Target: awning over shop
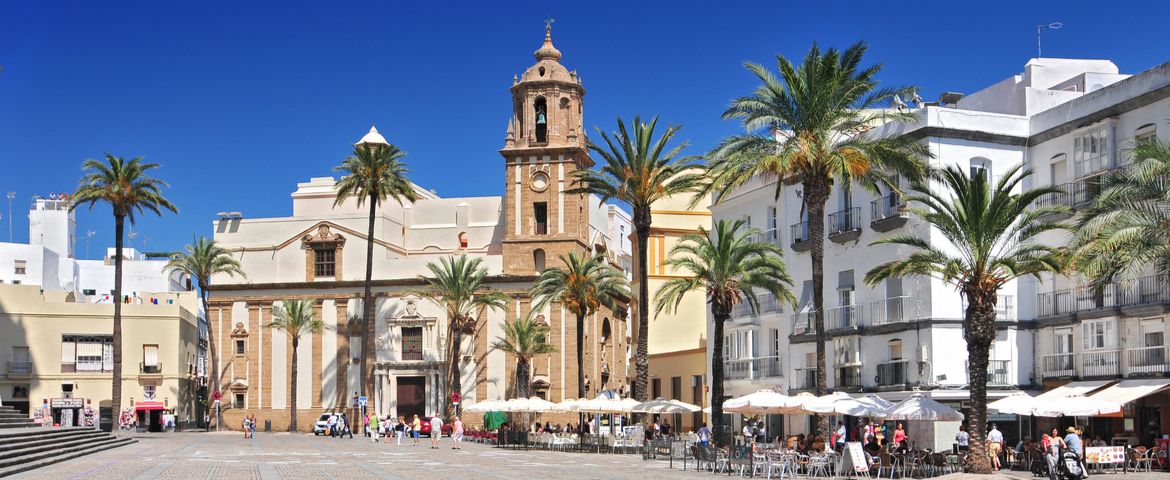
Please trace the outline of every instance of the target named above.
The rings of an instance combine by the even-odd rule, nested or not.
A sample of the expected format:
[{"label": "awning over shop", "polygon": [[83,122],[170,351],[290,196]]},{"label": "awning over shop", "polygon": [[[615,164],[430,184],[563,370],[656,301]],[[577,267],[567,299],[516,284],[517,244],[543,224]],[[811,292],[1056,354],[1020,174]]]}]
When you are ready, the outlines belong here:
[{"label": "awning over shop", "polygon": [[164,410],[165,406],[160,402],[142,401],[134,404],[135,410]]},{"label": "awning over shop", "polygon": [[1153,378],[1149,379],[1129,379],[1123,380],[1098,392],[1091,395],[1091,398],[1123,404],[1125,404],[1158,392],[1170,386],[1170,379],[1160,378]]},{"label": "awning over shop", "polygon": [[1071,382],[1044,393],[1036,397],[1037,403],[1049,402],[1073,395],[1089,396],[1091,392],[1101,389],[1115,380],[1093,380],[1091,381],[1083,381]]}]

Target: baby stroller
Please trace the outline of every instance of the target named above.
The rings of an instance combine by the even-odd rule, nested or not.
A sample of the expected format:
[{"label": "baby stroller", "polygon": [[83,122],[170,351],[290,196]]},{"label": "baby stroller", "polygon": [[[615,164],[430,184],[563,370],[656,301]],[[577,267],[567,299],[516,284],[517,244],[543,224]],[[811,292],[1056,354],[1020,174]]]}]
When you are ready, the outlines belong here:
[{"label": "baby stroller", "polygon": [[[1055,478],[1066,480],[1081,480],[1084,476],[1084,472],[1079,459],[1078,455],[1070,450],[1063,449],[1060,454],[1056,466],[1056,474]],[[1030,469],[1032,474],[1039,477],[1049,477],[1050,472],[1047,459],[1038,459],[1033,461]]]}]

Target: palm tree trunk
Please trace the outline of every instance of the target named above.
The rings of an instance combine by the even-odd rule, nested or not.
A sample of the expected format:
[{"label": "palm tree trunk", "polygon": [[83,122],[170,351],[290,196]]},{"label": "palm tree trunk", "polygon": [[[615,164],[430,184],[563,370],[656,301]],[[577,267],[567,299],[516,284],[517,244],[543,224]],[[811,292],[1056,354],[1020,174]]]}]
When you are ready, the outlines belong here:
[{"label": "palm tree trunk", "polygon": [[[577,398],[585,398],[584,366],[583,352],[584,336],[583,332],[585,323],[585,313],[576,314],[576,342],[577,364]],[[579,412],[578,419],[578,427],[584,419],[584,414]]]},{"label": "palm tree trunk", "polygon": [[725,442],[723,431],[724,366],[723,358],[724,340],[724,324],[730,318],[729,309],[720,307],[712,306],[712,311],[714,318],[713,347],[711,357],[711,419],[715,444],[718,448],[724,446]]},{"label": "palm tree trunk", "polygon": [[989,365],[990,349],[995,338],[996,304],[996,293],[967,296],[968,302],[964,324],[964,332],[967,344],[968,358],[968,375],[971,405],[971,412],[967,418],[969,437],[968,471],[974,473],[992,474],[992,468],[987,453],[985,426],[987,422],[987,373]]},{"label": "palm tree trunk", "polygon": [[649,310],[648,273],[647,244],[652,218],[648,207],[634,207],[634,223],[637,239],[638,305],[637,312],[638,330],[638,340],[635,358],[636,378],[634,393],[634,398],[640,401],[648,401],[648,324]]},{"label": "palm tree trunk", "polygon": [[289,432],[297,432],[297,406],[298,362],[298,357],[299,335],[292,337],[291,377],[290,386],[290,412]]},{"label": "palm tree trunk", "polygon": [[[204,313],[207,317],[208,363],[206,368],[209,373],[208,378],[208,384],[212,392],[219,390],[219,373],[215,363],[216,355],[216,349],[215,338],[210,323],[210,315],[208,307],[208,301],[207,282],[200,280],[201,297]],[[217,430],[221,420],[218,414],[215,415],[216,420]],[[211,426],[205,426],[207,429]]]},{"label": "palm tree trunk", "polygon": [[[811,241],[811,263],[813,290],[813,317],[815,326],[817,371],[816,376],[816,395],[823,395],[827,394],[827,363],[823,289],[824,279],[824,241],[825,223],[824,212],[829,193],[828,186],[820,182],[806,182],[804,184],[808,211],[809,231],[809,241]],[[829,429],[828,416],[814,415],[814,422],[816,426],[813,435],[824,435]]]},{"label": "palm tree trunk", "polygon": [[[114,306],[114,312],[112,337],[113,361],[111,398],[115,423],[121,418],[122,404],[122,328],[121,315],[123,299],[122,300],[123,238],[125,215],[115,214],[115,257]],[[121,430],[117,424],[111,429],[116,436]]]},{"label": "palm tree trunk", "polygon": [[450,388],[447,397],[444,401],[445,409],[445,416],[449,418],[454,415],[454,405],[450,398],[450,393],[461,392],[460,346],[462,339],[461,325],[457,325],[455,319],[452,319],[451,338],[449,365]]},{"label": "palm tree trunk", "polygon": [[375,321],[375,307],[372,295],[372,273],[375,220],[377,201],[376,195],[371,194],[369,199],[370,207],[368,225],[366,269],[364,285],[363,304],[362,354],[360,363],[362,374],[362,379],[359,387],[360,395],[365,396],[369,393],[374,391],[373,363],[369,360],[376,355],[374,351]]},{"label": "palm tree trunk", "polygon": [[529,387],[530,383],[529,372],[529,365],[527,360],[518,358],[515,377],[517,398],[528,398],[530,395]]}]

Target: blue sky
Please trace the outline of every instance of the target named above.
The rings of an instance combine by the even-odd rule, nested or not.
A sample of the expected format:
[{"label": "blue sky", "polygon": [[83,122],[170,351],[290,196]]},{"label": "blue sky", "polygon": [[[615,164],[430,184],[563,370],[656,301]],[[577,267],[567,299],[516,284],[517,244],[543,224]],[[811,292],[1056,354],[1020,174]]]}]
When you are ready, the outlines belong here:
[{"label": "blue sky", "polygon": [[[135,245],[146,250],[178,249],[194,235],[210,235],[215,212],[239,210],[249,217],[290,215],[290,195],[298,181],[329,174],[372,123],[406,152],[413,180],[446,196],[498,195],[503,190],[502,145],[510,107],[509,82],[531,64],[543,35],[543,19],[554,16],[554,40],[567,66],[580,72],[586,89],[586,124],[612,130],[615,117],[660,115],[665,122],[680,124],[696,155],[738,127],[718,117],[730,98],[749,92],[756,85],[741,66],[744,60],[772,63],[774,55],[801,56],[813,42],[842,47],[863,38],[871,44],[868,61],[884,63],[883,83],[919,85],[928,100],[945,91],[970,92],[1018,72],[1036,52],[1035,24],[1061,21],[1064,28],[1044,34],[1044,56],[1112,59],[1129,74],[1170,60],[1164,38],[1170,3],[1134,1],[1114,9],[1081,2],[522,2],[490,5],[486,2],[129,2],[14,1],[0,8],[0,192],[15,191],[15,240],[27,241],[26,210],[32,195],[74,190],[82,161],[109,152],[123,156],[143,156],[164,166],[154,173],[172,184],[167,194],[181,209],[180,216],[140,217]],[[95,230],[92,254],[113,243],[110,210],[78,211],[78,233]],[[6,199],[0,198],[0,240],[8,240]]]}]

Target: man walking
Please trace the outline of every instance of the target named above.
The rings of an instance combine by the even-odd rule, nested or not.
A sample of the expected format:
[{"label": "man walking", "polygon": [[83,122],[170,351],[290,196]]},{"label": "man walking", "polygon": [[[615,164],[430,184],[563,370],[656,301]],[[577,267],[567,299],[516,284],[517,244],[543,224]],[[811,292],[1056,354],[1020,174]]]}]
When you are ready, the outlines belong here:
[{"label": "man walking", "polygon": [[837,452],[844,452],[844,449],[847,439],[846,437],[847,433],[846,427],[843,421],[838,421],[838,427],[835,433],[835,448]]},{"label": "man walking", "polygon": [[369,421],[368,432],[371,439],[371,443],[379,443],[379,416],[375,414],[368,417]]},{"label": "man walking", "polygon": [[994,470],[998,471],[1001,469],[1001,465],[999,455],[1003,448],[1004,440],[1002,433],[997,428],[997,424],[992,424],[990,432],[987,435],[987,450]]},{"label": "man walking", "polygon": [[444,423],[439,415],[432,416],[430,421],[431,429],[430,435],[431,441],[431,449],[439,449],[439,442],[441,438],[441,430]]}]

